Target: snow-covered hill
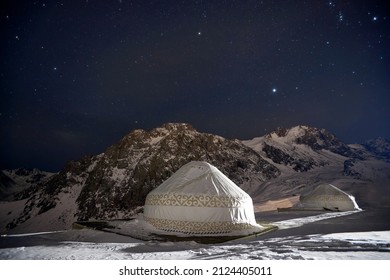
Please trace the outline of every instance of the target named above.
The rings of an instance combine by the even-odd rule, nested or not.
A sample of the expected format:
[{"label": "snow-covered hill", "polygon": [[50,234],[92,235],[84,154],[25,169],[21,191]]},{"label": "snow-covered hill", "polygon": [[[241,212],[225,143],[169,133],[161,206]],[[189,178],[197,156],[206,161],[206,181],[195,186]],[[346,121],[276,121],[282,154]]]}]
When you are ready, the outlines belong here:
[{"label": "snow-covered hill", "polygon": [[28,196],[28,193],[32,191],[37,185],[46,183],[49,179],[54,173],[43,171],[36,169],[28,170],[30,169],[18,168],[20,169],[8,170],[0,170],[0,200],[10,200],[15,199],[14,195],[16,195],[16,199],[20,199],[24,196]]}]

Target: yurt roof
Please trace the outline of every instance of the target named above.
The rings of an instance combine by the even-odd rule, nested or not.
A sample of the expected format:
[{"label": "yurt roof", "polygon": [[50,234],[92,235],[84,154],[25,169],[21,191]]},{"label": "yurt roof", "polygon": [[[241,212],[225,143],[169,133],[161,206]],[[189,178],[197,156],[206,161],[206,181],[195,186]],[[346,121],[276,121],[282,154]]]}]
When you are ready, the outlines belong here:
[{"label": "yurt roof", "polygon": [[239,198],[249,197],[248,195],[232,181],[214,166],[206,162],[200,161],[193,161],[188,163],[181,168],[154,190],[151,192],[154,194],[173,193],[200,194],[212,196],[227,196]]}]

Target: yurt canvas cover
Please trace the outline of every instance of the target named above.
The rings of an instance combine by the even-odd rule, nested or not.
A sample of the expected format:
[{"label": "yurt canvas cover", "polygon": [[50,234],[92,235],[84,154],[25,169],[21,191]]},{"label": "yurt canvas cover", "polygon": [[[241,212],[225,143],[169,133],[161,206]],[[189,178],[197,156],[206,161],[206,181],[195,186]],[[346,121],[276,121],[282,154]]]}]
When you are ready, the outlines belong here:
[{"label": "yurt canvas cover", "polygon": [[344,211],[358,210],[360,209],[356,202],[354,197],[341,190],[333,185],[329,184],[322,184],[317,186],[314,190],[307,194],[300,197],[300,202],[293,208],[299,208],[311,210],[321,210]]},{"label": "yurt canvas cover", "polygon": [[215,167],[206,162],[190,162],[181,168],[162,184],[147,195],[144,210],[144,219],[158,229],[170,232],[176,232],[194,235],[221,235],[239,231],[259,231],[260,227],[255,221],[252,198]]}]

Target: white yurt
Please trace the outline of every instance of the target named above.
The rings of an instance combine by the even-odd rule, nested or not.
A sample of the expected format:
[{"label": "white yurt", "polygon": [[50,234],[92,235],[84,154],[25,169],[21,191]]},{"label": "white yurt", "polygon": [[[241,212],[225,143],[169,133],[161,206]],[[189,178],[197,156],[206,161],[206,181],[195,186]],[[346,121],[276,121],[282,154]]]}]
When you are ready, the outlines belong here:
[{"label": "white yurt", "polygon": [[192,235],[244,235],[260,231],[264,228],[257,224],[255,219],[253,205],[251,197],[215,167],[206,162],[193,161],[183,166],[169,178],[159,186],[148,194],[146,198],[144,210],[144,219],[157,229],[172,233],[182,233]]},{"label": "white yurt", "polygon": [[341,211],[345,211],[360,210],[353,196],[341,190],[335,186],[331,184],[320,184],[315,188],[311,191],[305,195],[301,195],[299,203],[292,208],[308,210],[322,210]]}]

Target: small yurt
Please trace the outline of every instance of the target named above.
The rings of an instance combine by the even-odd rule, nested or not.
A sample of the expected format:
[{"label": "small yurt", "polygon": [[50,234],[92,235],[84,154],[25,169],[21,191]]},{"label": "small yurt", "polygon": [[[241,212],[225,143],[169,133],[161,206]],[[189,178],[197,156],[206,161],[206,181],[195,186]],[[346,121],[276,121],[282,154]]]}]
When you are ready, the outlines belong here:
[{"label": "small yurt", "polygon": [[360,210],[360,209],[356,202],[354,197],[351,195],[330,184],[321,184],[305,195],[301,195],[299,203],[292,208],[307,210],[322,210],[341,211],[345,211]]},{"label": "small yurt", "polygon": [[257,224],[255,219],[253,205],[251,197],[214,166],[206,162],[193,161],[183,166],[169,178],[159,186],[148,194],[146,198],[144,210],[144,219],[157,229],[172,233],[182,233],[192,235],[243,235],[261,231],[262,227]]}]

